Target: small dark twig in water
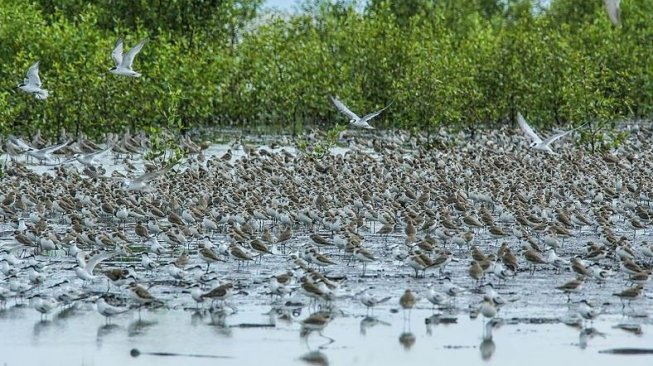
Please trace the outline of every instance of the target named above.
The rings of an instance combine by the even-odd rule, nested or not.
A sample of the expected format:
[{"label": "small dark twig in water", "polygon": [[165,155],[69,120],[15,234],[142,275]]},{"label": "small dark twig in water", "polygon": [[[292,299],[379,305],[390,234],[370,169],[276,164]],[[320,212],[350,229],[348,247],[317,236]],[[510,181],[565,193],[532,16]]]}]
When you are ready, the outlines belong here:
[{"label": "small dark twig in water", "polygon": [[228,359],[234,359],[230,356],[214,355],[186,354],[183,354],[167,352],[142,352],[135,348],[130,351],[130,355],[133,357],[137,357],[141,355],[141,354],[145,355],[160,356],[177,356],[186,357],[205,358]]},{"label": "small dark twig in water", "polygon": [[602,350],[598,352],[600,353],[620,355],[653,355],[653,349],[635,348],[616,348],[614,349]]},{"label": "small dark twig in water", "polygon": [[264,324],[246,323],[242,323],[240,324],[232,325],[229,327],[236,328],[260,328],[275,327],[275,324]]}]

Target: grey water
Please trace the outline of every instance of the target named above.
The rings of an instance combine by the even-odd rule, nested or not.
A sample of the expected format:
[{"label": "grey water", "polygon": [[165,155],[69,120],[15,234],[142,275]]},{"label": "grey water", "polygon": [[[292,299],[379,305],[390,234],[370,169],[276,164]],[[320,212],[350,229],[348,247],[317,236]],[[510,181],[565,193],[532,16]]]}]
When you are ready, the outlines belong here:
[{"label": "grey water", "polygon": [[[321,335],[314,333],[303,339],[299,335],[299,325],[296,321],[286,322],[275,321],[274,327],[262,327],[270,323],[269,307],[252,304],[238,306],[238,311],[223,321],[200,312],[178,310],[142,311],[140,317],[136,311],[116,317],[110,325],[88,306],[82,306],[64,315],[53,314],[49,320],[42,320],[37,312],[27,307],[14,307],[0,312],[0,327],[4,333],[0,340],[0,361],[4,365],[181,365],[247,365],[272,363],[277,365],[310,364],[305,358],[312,359],[315,364],[350,365],[486,364],[507,365],[530,365],[573,364],[610,365],[626,362],[630,365],[651,365],[651,356],[619,356],[600,354],[600,350],[616,347],[650,347],[652,338],[649,333],[653,327],[646,325],[641,336],[610,328],[620,316],[601,317],[592,326],[606,334],[589,340],[584,348],[579,343],[579,330],[560,323],[537,324],[521,323],[511,324],[509,320],[494,333],[491,341],[483,341],[483,319],[472,320],[464,313],[456,316],[456,324],[427,326],[424,320],[433,316],[429,308],[413,309],[408,321],[403,320],[403,314],[388,311],[394,304],[375,310],[377,324],[365,328],[364,308],[352,306],[347,312],[353,312],[336,318]],[[145,352],[160,352],[229,357],[220,359],[179,356],[149,356]],[[132,357],[129,352],[135,348],[141,352],[140,356]],[[262,326],[241,328],[240,324]]]}]

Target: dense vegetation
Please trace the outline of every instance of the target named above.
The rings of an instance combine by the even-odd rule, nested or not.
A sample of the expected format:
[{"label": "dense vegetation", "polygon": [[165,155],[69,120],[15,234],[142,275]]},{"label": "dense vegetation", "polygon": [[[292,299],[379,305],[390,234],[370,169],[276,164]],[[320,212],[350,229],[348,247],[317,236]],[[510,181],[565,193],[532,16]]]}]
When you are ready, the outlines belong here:
[{"label": "dense vegetation", "polygon": [[[381,127],[429,130],[442,125],[464,128],[510,122],[519,109],[537,126],[590,123],[594,130],[620,119],[652,116],[653,70],[649,58],[653,36],[653,0],[622,2],[622,26],[614,27],[606,15],[601,0],[554,0],[543,10],[529,0],[409,0],[371,0],[364,9],[350,1],[305,0],[302,12],[289,14],[260,13],[262,0],[197,1],[127,0],[95,1],[80,0],[6,0],[0,3],[0,78],[5,85],[0,90],[0,134],[38,130],[54,136],[63,130],[94,135],[110,131],[228,125],[298,131],[306,125],[332,125],[343,120],[328,101],[328,95],[337,95],[356,111],[364,112],[395,102],[376,124]],[[147,35],[150,40],[133,65],[144,76],[139,79],[121,78],[106,72],[113,65],[109,54],[117,37],[124,36],[127,49]],[[14,88],[35,60],[41,61],[41,77],[51,97],[42,102]]]}]

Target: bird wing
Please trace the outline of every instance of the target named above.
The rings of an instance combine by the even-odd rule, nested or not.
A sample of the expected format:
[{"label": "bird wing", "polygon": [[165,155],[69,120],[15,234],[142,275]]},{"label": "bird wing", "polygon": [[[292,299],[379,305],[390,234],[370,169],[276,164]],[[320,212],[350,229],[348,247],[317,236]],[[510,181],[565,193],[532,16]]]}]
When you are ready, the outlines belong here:
[{"label": "bird wing", "polygon": [[141,51],[147,40],[147,38],[146,38],[142,40],[138,43],[138,44],[130,49],[125,55],[122,61],[122,66],[127,68],[130,69],[132,68],[133,61],[136,55]]},{"label": "bird wing", "polygon": [[98,157],[112,150],[116,144],[115,142],[110,144],[105,149],[92,152],[86,155],[89,156]]},{"label": "bird wing", "polygon": [[330,95],[330,99],[337,109],[351,118],[357,120],[361,119],[345,105],[340,101],[336,98]]},{"label": "bird wing", "polygon": [[66,146],[71,143],[71,140],[70,139],[65,142],[57,145],[55,145],[41,149],[40,151],[50,153],[52,153]]},{"label": "bird wing", "polygon": [[545,146],[549,145],[558,139],[559,139],[574,131],[575,131],[585,126],[587,124],[583,124],[583,125],[577,127],[570,130],[559,133],[549,137],[545,140],[544,139],[543,143]]},{"label": "bird wing", "polygon": [[116,65],[116,66],[120,66],[123,60],[123,42],[122,38],[119,38],[116,43],[111,55]]},{"label": "bird wing", "polygon": [[169,165],[167,166],[152,172],[146,173],[140,176],[133,179],[132,182],[140,182],[144,183],[150,181],[159,177],[163,175],[169,171],[173,166],[174,165]]},{"label": "bird wing", "polygon": [[517,115],[517,120],[520,127],[529,138],[534,142],[539,144],[542,140],[533,130],[528,124],[527,122],[520,112],[518,112]]},{"label": "bird wing", "polygon": [[368,114],[364,116],[361,120],[361,122],[366,122],[372,119],[380,114],[392,105],[395,102],[392,102],[385,107],[379,110]]},{"label": "bird wing", "polygon": [[39,71],[39,61],[37,61],[28,69],[27,76],[27,84],[30,84],[40,88],[42,84],[38,73]]},{"label": "bird wing", "polygon": [[573,130],[569,130],[549,137],[543,141],[543,144],[546,146],[550,145],[550,144],[559,139],[563,137],[572,132],[573,132]]},{"label": "bird wing", "polygon": [[92,274],[95,267],[101,262],[114,256],[116,254],[113,252],[104,252],[91,257],[89,260],[86,264],[85,269],[88,273]]},{"label": "bird wing", "polygon": [[9,136],[9,140],[14,144],[21,148],[23,150],[32,150],[33,148],[26,143],[20,138],[13,136]]},{"label": "bird wing", "polygon": [[613,24],[615,26],[619,26],[620,24],[620,0],[604,0],[604,2],[608,16],[610,20]]},{"label": "bird wing", "polygon": [[85,255],[86,253],[81,251],[77,253],[76,258],[77,263],[80,267],[85,268],[86,266]]}]

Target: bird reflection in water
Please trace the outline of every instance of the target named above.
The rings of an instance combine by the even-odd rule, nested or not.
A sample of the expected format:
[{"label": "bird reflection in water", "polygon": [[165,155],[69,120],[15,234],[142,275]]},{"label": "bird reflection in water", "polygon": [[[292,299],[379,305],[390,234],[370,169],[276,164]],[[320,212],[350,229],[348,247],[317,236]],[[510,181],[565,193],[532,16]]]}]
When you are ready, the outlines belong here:
[{"label": "bird reflection in water", "polygon": [[127,329],[129,338],[130,337],[144,335],[148,328],[158,323],[155,321],[151,321],[139,319],[129,324]]},{"label": "bird reflection in water", "polygon": [[226,327],[226,321],[227,317],[229,314],[225,311],[221,309],[214,311],[210,312],[210,320],[209,324],[213,326],[222,327]]},{"label": "bird reflection in water", "polygon": [[593,338],[597,336],[604,337],[605,337],[605,333],[599,332],[596,328],[590,327],[592,328],[585,328],[580,331],[579,338],[579,342],[578,344],[579,348],[584,349],[586,348],[588,344],[588,340]]},{"label": "bird reflection in water", "polygon": [[216,306],[212,306],[209,311],[210,319],[208,323],[218,335],[225,337],[231,337],[233,334],[232,328],[228,325],[226,321],[228,317],[236,312],[235,308],[228,305],[220,305]]},{"label": "bird reflection in water", "polygon": [[323,352],[317,351],[312,351],[305,354],[300,357],[300,360],[304,361],[307,364],[312,365],[325,366],[329,365],[329,362],[327,357]]},{"label": "bird reflection in water", "polygon": [[503,325],[503,320],[499,318],[492,318],[486,323],[485,323],[483,336],[482,339],[483,339],[479,347],[481,354],[482,359],[485,361],[489,360],[493,355],[496,349],[496,345],[493,339],[493,330],[497,329]]},{"label": "bird reflection in water", "polygon": [[50,320],[45,320],[43,319],[38,321],[34,324],[33,331],[33,335],[35,339],[38,339],[42,332],[53,325],[53,322]]},{"label": "bird reflection in water", "polygon": [[22,314],[21,310],[26,307],[24,304],[19,303],[14,306],[9,307],[5,304],[2,305],[4,306],[0,306],[0,319],[15,319],[21,316]]},{"label": "bird reflection in water", "polygon": [[442,316],[442,314],[433,314],[432,316],[425,318],[425,322],[427,335],[432,336],[433,327],[443,323],[443,325],[456,324],[458,319],[454,316]]},{"label": "bird reflection in water", "polygon": [[56,321],[61,321],[73,317],[78,314],[79,307],[79,303],[76,302],[71,305],[65,307],[60,311],[56,313],[52,318]]},{"label": "bird reflection in water", "polygon": [[381,325],[390,326],[391,324],[387,322],[381,320],[375,317],[371,316],[366,316],[361,320],[360,325],[360,333],[361,335],[365,335],[367,334],[367,330],[377,325]]},{"label": "bird reflection in water", "polygon": [[98,327],[97,332],[97,337],[99,338],[104,337],[122,328],[120,326],[116,324],[105,324]]},{"label": "bird reflection in water", "polygon": [[494,353],[496,348],[495,342],[490,338],[491,339],[483,339],[479,347],[481,354],[482,360],[486,361],[490,360]]},{"label": "bird reflection in water", "polygon": [[98,327],[97,332],[96,339],[98,350],[102,345],[103,338],[115,332],[120,329],[122,327],[116,324],[105,324]]},{"label": "bird reflection in water", "polygon": [[414,334],[410,332],[403,332],[399,337],[399,343],[403,346],[406,351],[408,351],[412,348],[416,341],[416,338]]},{"label": "bird reflection in water", "polygon": [[197,326],[201,324],[203,324],[203,322],[205,315],[205,311],[201,309],[198,309],[192,313],[191,316],[191,325],[193,326]]}]

